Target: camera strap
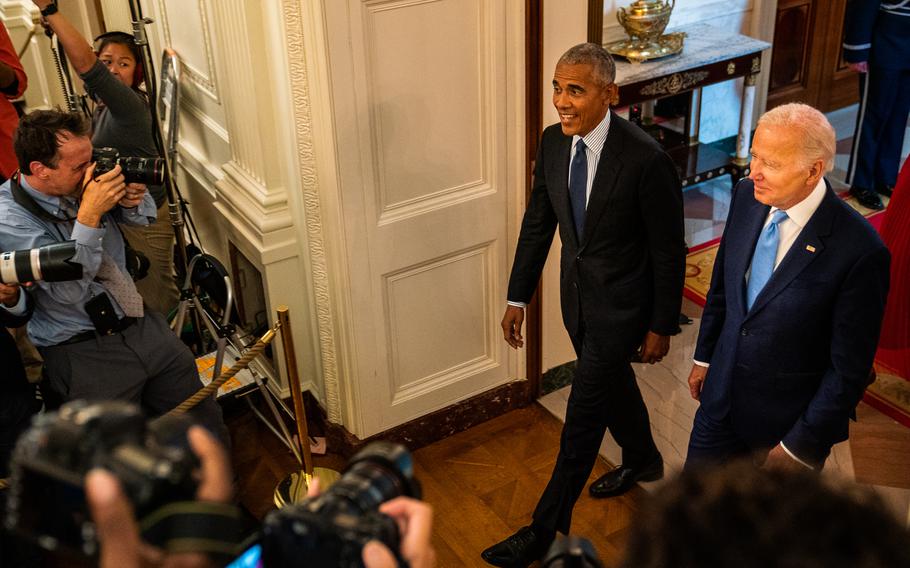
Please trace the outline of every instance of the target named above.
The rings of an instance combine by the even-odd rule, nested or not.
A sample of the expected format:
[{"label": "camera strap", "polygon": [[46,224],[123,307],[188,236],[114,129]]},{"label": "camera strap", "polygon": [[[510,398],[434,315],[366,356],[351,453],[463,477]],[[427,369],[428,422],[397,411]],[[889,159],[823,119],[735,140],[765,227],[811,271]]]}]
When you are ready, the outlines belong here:
[{"label": "camera strap", "polygon": [[139,522],[142,537],[145,541],[170,553],[204,553],[221,565],[232,559],[247,546],[245,539],[249,531],[245,529],[244,516],[239,508],[234,505],[211,502],[195,501],[169,503],[150,513]]}]

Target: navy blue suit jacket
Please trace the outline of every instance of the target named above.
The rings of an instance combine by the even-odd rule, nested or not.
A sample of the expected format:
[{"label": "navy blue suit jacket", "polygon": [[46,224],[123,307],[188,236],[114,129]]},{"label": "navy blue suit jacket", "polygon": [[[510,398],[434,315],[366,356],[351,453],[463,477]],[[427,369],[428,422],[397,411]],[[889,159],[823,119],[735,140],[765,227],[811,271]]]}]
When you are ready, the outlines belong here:
[{"label": "navy blue suit jacket", "polygon": [[881,0],[850,0],[846,8],[844,32],[844,60],[853,63],[867,61],[873,66],[903,70],[910,69],[910,5],[889,7],[898,4],[896,0],[885,2]]},{"label": "navy blue suit jacket", "polygon": [[717,421],[729,417],[734,429],[753,447],[770,447],[782,441],[801,460],[821,466],[834,443],[847,439],[849,418],[863,394],[875,352],[888,288],[890,255],[870,223],[828,189],[821,203],[750,309],[746,310],[745,279],[755,245],[770,208],[755,200],[752,181],[743,179],[735,188],[726,227],[717,255],[694,358],[711,363],[700,398],[703,411]]}]

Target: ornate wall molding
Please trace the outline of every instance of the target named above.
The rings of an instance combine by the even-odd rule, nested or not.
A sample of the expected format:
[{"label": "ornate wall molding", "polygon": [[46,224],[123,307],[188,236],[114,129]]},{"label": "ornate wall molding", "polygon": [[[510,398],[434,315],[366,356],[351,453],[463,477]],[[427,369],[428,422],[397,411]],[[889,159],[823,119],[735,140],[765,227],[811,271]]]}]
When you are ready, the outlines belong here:
[{"label": "ornate wall molding", "polygon": [[[214,55],[211,36],[210,25],[208,18],[208,0],[196,0],[202,25],[202,43],[208,68],[206,72],[195,68],[183,59],[182,73],[185,79],[195,84],[208,96],[217,103],[221,102],[219,93]],[[173,43],[170,30],[167,0],[158,0],[159,14],[164,38],[165,46],[172,46]]]},{"label": "ornate wall molding", "polygon": [[282,0],[290,82],[294,112],[295,134],[299,168],[298,172],[302,191],[304,220],[308,243],[317,322],[318,340],[322,365],[326,412],[330,422],[342,423],[342,418],[338,366],[336,351],[336,332],[332,307],[332,296],[323,228],[318,176],[314,148],[311,107],[304,44],[303,19],[300,0]]}]

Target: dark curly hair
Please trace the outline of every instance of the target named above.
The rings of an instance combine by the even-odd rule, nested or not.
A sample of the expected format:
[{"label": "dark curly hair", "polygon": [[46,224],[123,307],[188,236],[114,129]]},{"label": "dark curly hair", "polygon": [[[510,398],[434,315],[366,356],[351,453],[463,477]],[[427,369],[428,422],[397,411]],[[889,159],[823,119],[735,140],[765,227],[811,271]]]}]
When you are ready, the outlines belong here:
[{"label": "dark curly hair", "polygon": [[885,508],[880,498],[869,489],[853,484],[837,483],[808,470],[795,473],[760,469],[746,462],[717,469],[688,471],[658,489],[640,513],[631,531],[624,566],[628,568],[671,568],[719,567],[754,568],[884,568],[910,567],[910,535]]}]

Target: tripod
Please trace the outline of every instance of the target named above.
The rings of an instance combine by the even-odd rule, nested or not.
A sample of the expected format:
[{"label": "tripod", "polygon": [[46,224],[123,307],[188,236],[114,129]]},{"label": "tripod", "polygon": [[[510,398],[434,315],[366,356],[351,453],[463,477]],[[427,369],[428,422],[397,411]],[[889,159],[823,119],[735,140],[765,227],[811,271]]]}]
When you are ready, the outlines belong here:
[{"label": "tripod", "polygon": [[[200,347],[204,344],[203,324],[215,341],[216,350],[213,378],[220,374],[225,355],[230,346],[240,354],[245,348],[235,326],[231,321],[233,310],[233,288],[225,270],[217,260],[200,249],[200,253],[190,258],[187,249],[184,216],[186,205],[179,192],[174,176],[174,166],[177,160],[177,141],[179,121],[180,86],[180,63],[175,51],[166,48],[162,61],[161,88],[159,93],[150,46],[144,28],[154,20],[143,17],[139,0],[129,0],[135,41],[140,48],[146,73],[146,89],[149,97],[154,139],[160,154],[163,158],[169,215],[177,245],[176,266],[183,269],[183,283],[176,315],[170,327],[179,335],[189,315]],[[254,413],[292,452],[299,461],[303,459],[281,415],[280,409],[294,420],[296,415],[267,387],[263,375],[269,376],[263,369],[257,371],[252,365],[249,370],[274,419],[275,425],[246,397],[247,402]],[[206,308],[196,291],[193,275],[201,263],[211,266],[221,276],[226,294],[220,306],[224,309],[221,319],[217,320]],[[310,438],[299,442],[308,446],[315,440]],[[195,232],[191,218],[187,213],[190,228]],[[166,129],[166,136],[161,135]]]}]

